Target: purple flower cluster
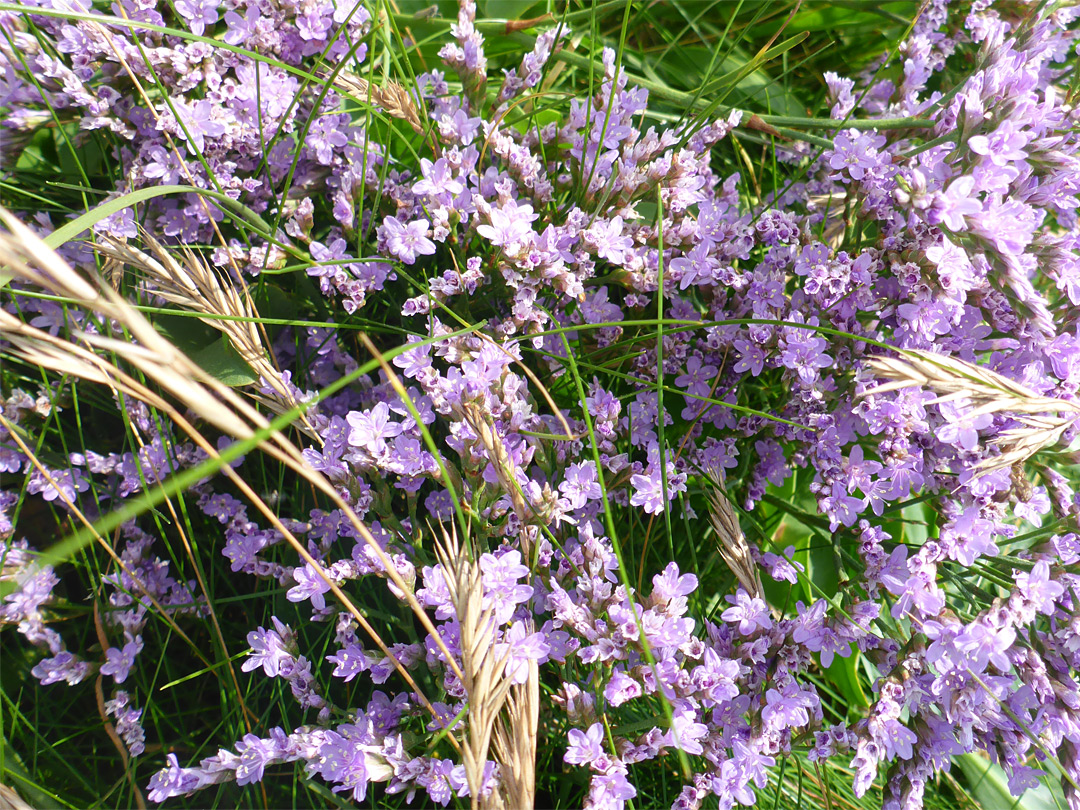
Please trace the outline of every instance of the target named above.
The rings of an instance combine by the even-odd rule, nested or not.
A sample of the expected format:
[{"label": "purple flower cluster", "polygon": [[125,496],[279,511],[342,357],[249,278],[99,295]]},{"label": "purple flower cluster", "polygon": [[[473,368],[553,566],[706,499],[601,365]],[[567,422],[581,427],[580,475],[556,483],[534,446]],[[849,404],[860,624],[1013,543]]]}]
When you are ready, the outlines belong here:
[{"label": "purple flower cluster", "polygon": [[[193,193],[147,202],[138,223],[166,243],[213,243],[220,268],[255,275],[299,257],[342,319],[376,306],[399,317],[410,333],[389,374],[371,373],[307,411],[313,434],[302,456],[368,524],[378,550],[338,511],[305,504],[281,519],[320,566],[299,561],[216,479],[192,488],[233,572],[274,580],[314,622],[334,622],[333,654],[304,656],[297,633],[279,617],[249,633],[245,670],[284,680],[311,723],[244,739],[187,768],[172,754],[149,788],[155,802],[228,781],[252,785],[272,766],[292,762],[360,802],[372,783],[443,805],[470,792],[463,765],[427,749],[414,733],[458,730],[467,707],[457,614],[445,572],[419,541],[430,522],[470,518],[496,655],[510,681],[524,684],[533,665],[558,676],[554,744],[589,777],[587,807],[620,807],[638,794],[629,771],[680,750],[695,771],[673,807],[752,805],[779,760],[793,754],[850,761],[858,796],[882,775],[887,808],[920,808],[925,787],[960,752],[987,751],[1018,793],[1037,782],[1047,751],[1060,757],[1071,807],[1080,807],[1080,624],[1080,497],[1049,455],[998,466],[1006,446],[1050,409],[1015,414],[978,406],[963,391],[942,396],[927,383],[885,391],[866,360],[890,347],[978,363],[1044,398],[1080,405],[1080,115],[1065,93],[1078,55],[1075,7],[1015,21],[981,3],[962,21],[931,0],[902,46],[902,61],[871,66],[861,77],[826,76],[836,137],[819,153],[778,147],[802,178],[750,205],[737,176],[715,173],[712,148],[744,120],[741,112],[669,128],[645,127],[650,100],[605,49],[591,95],[571,99],[556,121],[518,128],[509,112],[536,88],[570,31],[552,26],[494,90],[474,2],[463,0],[438,68],[419,75],[408,96],[426,128],[413,139],[415,166],[339,92],[304,83],[285,67],[360,66],[376,16],[362,5],[307,2],[179,3],[170,22],[265,56],[269,62],[180,37],[38,15],[33,38],[14,14],[0,12],[9,129],[32,129],[44,108],[65,109],[85,129],[112,133],[121,191],[174,182],[218,189],[282,229],[241,240],[215,205]],[[833,537],[848,587],[819,593],[795,547],[749,548],[771,587],[759,595],[740,588],[703,616],[698,577],[669,561],[646,595],[633,588],[612,529],[676,517],[705,531],[704,473],[719,471],[742,509],[766,506],[794,475]],[[0,617],[51,653],[33,671],[42,683],[82,681],[95,668],[123,684],[136,664],[148,611],[202,613],[192,584],[175,581],[138,526],[124,526],[123,568],[107,576],[114,642],[98,666],[70,654],[42,611],[58,578],[36,564],[8,514],[18,498],[0,491],[0,554],[20,586],[5,598]],[[0,427],[0,471],[27,475],[26,494],[65,508],[125,498],[202,459],[139,406],[127,405],[143,443],[137,453],[71,453],[58,469],[37,470]],[[300,401],[358,367],[343,333],[327,327],[280,330],[272,349]],[[376,592],[395,603],[415,595],[437,631],[375,650],[329,590],[386,578]],[[811,675],[855,655],[875,676],[866,718],[838,723]],[[41,330],[68,333],[77,314],[9,295],[4,306]],[[118,691],[108,709],[133,755],[145,746],[129,694]],[[924,500],[934,505],[935,523],[915,542],[893,517]],[[429,705],[398,682],[397,670],[423,672],[443,698]],[[12,424],[40,417],[41,401],[16,392],[3,405]],[[103,220],[99,233],[137,239],[133,216]],[[134,77],[171,87],[170,101],[131,94]],[[370,702],[338,705],[336,681],[365,689]],[[130,18],[162,24],[162,11],[120,0]],[[646,729],[609,720],[635,708],[658,719]],[[1063,451],[1078,435],[1071,423],[1053,437]],[[495,790],[502,775],[490,762],[483,790]],[[603,361],[632,344],[615,374]]]}]

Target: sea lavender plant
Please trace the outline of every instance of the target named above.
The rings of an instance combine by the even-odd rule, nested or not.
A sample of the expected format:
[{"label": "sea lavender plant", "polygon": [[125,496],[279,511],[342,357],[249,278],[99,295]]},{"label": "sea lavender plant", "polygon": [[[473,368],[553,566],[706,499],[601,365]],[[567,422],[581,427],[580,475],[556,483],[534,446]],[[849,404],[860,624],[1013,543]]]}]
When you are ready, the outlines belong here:
[{"label": "sea lavender plant", "polygon": [[[0,324],[8,357],[46,370],[40,395],[6,388],[0,428],[0,549],[8,588],[0,619],[47,653],[29,671],[42,685],[82,682],[96,671],[122,685],[145,663],[150,616],[199,627],[216,621],[204,583],[176,581],[154,547],[197,519],[214,542],[188,556],[193,572],[217,565],[231,588],[266,602],[267,620],[247,624],[248,656],[233,679],[281,679],[293,697],[229,740],[207,729],[210,756],[164,750],[139,725],[152,695],[118,691],[103,709],[131,754],[166,766],[144,784],[151,802],[275,780],[282,764],[360,803],[373,788],[424,802],[505,806],[533,793],[526,775],[541,755],[577,779],[583,806],[753,804],[773,783],[778,802],[786,762],[841,763],[858,798],[879,784],[887,807],[915,808],[956,756],[980,750],[1003,769],[1015,795],[1051,775],[1080,808],[1076,670],[1077,500],[1071,475],[1078,374],[1077,6],[926,3],[896,48],[855,76],[824,75],[830,119],[804,119],[802,141],[788,120],[731,107],[672,119],[617,48],[577,54],[575,20],[529,20],[536,37],[499,75],[473,1],[446,25],[359,3],[122,4],[111,9],[50,3],[0,12],[7,163],[50,127],[107,145],[108,188],[78,232],[42,213],[24,218],[46,242],[9,223],[2,260],[14,268]],[[26,505],[45,503],[61,528],[139,504],[120,524],[116,571],[101,575],[104,641],[71,650],[52,621],[64,609],[56,563],[41,564]],[[228,340],[189,365],[187,389],[137,351],[173,351],[70,268],[95,277],[107,270],[154,312],[164,303],[209,323]],[[40,451],[64,416],[63,374],[109,385],[129,443]],[[173,396],[212,397],[217,413],[188,398],[192,418],[106,373],[62,363],[59,346],[118,357]],[[732,139],[761,136],[790,174],[768,191],[719,157]],[[191,437],[181,419],[249,444],[295,423],[237,472]],[[146,511],[163,483],[185,477],[186,499],[169,521]],[[395,61],[424,26],[434,26],[441,63]],[[278,476],[316,484],[267,497],[239,484]],[[303,297],[306,316],[281,329],[258,314]],[[579,58],[588,62],[552,108],[548,80]],[[675,761],[680,786],[657,798],[650,777]],[[852,713],[822,684],[841,668]],[[470,541],[458,555],[433,551],[457,530]],[[723,565],[696,557],[709,530]],[[248,399],[201,385],[217,373]],[[252,402],[279,420],[256,422]]]}]

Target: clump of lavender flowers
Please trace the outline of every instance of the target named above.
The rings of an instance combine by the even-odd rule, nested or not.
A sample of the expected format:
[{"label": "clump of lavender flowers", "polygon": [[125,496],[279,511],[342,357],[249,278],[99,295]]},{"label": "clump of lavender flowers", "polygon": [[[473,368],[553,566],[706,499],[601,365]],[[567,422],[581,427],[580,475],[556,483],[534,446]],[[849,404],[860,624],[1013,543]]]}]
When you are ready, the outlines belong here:
[{"label": "clump of lavender flowers", "polygon": [[[94,19],[66,19],[68,5],[46,1],[24,15],[0,11],[5,132],[25,144],[55,111],[110,144],[111,198],[165,184],[191,188],[125,207],[93,224],[94,238],[208,246],[204,258],[242,294],[280,275],[317,295],[320,326],[265,333],[278,380],[247,381],[252,400],[303,403],[302,461],[330,482],[342,503],[280,492],[275,522],[252,509],[222,475],[191,481],[186,506],[210,527],[216,560],[239,590],[282,589],[269,620],[249,628],[241,677],[281,679],[295,704],[207,757],[145,753],[153,733],[139,725],[151,696],[118,689],[105,707],[129,753],[165,765],[145,786],[156,803],[229,782],[251,786],[289,762],[358,803],[374,789],[424,802],[494,804],[513,778],[501,753],[472,770],[460,751],[478,709],[465,686],[461,596],[432,549],[437,523],[455,523],[472,538],[485,641],[509,683],[546,689],[536,736],[580,782],[585,807],[621,807],[642,795],[634,777],[677,760],[683,773],[672,807],[752,805],[789,757],[849,764],[857,797],[882,783],[887,808],[915,808],[954,755],[981,750],[1005,771],[1013,794],[1058,776],[1070,806],[1080,808],[1078,498],[1070,472],[1080,381],[1080,116],[1075,97],[1079,7],[1053,3],[1013,17],[979,2],[963,13],[931,0],[892,59],[849,78],[827,73],[830,137],[777,143],[776,156],[799,170],[785,187],[754,193],[716,158],[728,135],[751,119],[749,110],[662,125],[612,48],[597,53],[594,82],[546,117],[533,115],[574,29],[548,20],[518,66],[493,70],[472,1],[464,0],[432,66],[405,82],[380,81],[370,54],[393,20],[362,3],[179,2],[169,9],[123,0],[111,13],[81,5]],[[0,416],[0,552],[7,589],[0,617],[43,651],[32,672],[42,686],[108,675],[119,688],[145,660],[148,618],[205,625],[211,609],[197,582],[177,580],[143,517],[122,524],[115,567],[103,576],[106,645],[73,651],[50,622],[57,570],[39,563],[17,511],[24,500],[45,501],[61,516],[100,516],[209,458],[149,406],[119,403],[140,448],[54,452],[42,464],[21,437],[43,434],[57,391],[6,391]],[[703,592],[704,574],[658,538],[706,532],[719,481],[744,520],[714,541],[745,547],[753,576],[724,575],[722,599]],[[18,281],[3,292],[4,310],[43,336],[122,335],[118,326],[50,300]],[[870,689],[860,718],[839,710],[816,676],[845,660]],[[348,327],[400,326],[375,347],[391,360],[370,366]],[[871,360],[916,351],[933,372],[884,375]],[[377,639],[331,593],[331,583],[385,621]],[[81,240],[61,249],[71,265],[96,274],[100,258]],[[831,586],[807,571],[819,542],[841,575]],[[813,529],[797,549],[784,540],[783,492],[790,515]],[[115,21],[122,17],[217,38],[235,48]],[[408,607],[416,602],[432,628],[416,631]],[[43,235],[62,225],[41,213],[31,221]],[[285,535],[298,537],[314,563],[297,558]],[[130,290],[160,303],[151,281]],[[914,513],[931,525],[908,534]]]}]

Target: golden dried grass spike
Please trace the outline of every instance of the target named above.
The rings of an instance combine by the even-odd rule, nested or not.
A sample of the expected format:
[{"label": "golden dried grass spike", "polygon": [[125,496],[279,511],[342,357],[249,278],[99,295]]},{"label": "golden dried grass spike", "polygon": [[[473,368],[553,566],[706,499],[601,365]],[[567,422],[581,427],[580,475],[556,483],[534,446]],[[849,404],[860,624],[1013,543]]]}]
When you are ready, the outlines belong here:
[{"label": "golden dried grass spike", "polygon": [[752,556],[748,545],[719,473],[711,470],[707,476],[709,484],[709,519],[717,537],[719,552],[740,585],[752,597],[764,599],[758,566]]}]

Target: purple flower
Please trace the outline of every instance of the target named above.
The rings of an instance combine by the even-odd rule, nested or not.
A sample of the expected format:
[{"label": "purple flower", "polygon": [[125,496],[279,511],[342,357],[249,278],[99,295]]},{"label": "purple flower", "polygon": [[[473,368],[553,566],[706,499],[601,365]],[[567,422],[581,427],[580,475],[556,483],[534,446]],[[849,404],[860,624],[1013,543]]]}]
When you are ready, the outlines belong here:
[{"label": "purple flower", "polygon": [[763,600],[750,596],[744,589],[739,588],[735,595],[728,595],[724,598],[734,606],[724,611],[721,616],[724,621],[739,623],[738,629],[741,635],[748,636],[754,634],[758,629],[767,630],[772,626],[772,622],[767,604]]},{"label": "purple flower", "polygon": [[1055,603],[1065,592],[1064,586],[1058,582],[1050,579],[1049,564],[1045,561],[1037,562],[1031,572],[1018,572],[1015,577],[1018,590],[1025,598],[1033,603],[1037,611],[1046,614],[1053,614],[1055,607]]},{"label": "purple flower", "polygon": [[571,729],[568,734],[568,746],[563,761],[576,765],[590,765],[601,757],[604,734],[603,726],[599,723],[595,723],[585,732],[575,729]]},{"label": "purple flower", "polygon": [[692,356],[687,361],[685,373],[676,378],[675,383],[678,387],[687,389],[688,393],[698,396],[708,396],[710,389],[710,385],[718,370],[714,366],[703,363],[700,357]]},{"label": "purple flower", "polygon": [[214,25],[218,19],[218,0],[176,0],[174,5],[177,12],[188,21],[192,33],[202,35],[207,25]]},{"label": "purple flower", "polygon": [[551,650],[543,632],[531,632],[523,621],[516,621],[505,633],[502,642],[495,645],[496,655],[500,660],[506,655],[507,648],[509,648],[509,654],[503,676],[515,684],[525,684],[529,678],[531,661],[544,662]]},{"label": "purple flower", "polygon": [[479,561],[484,589],[483,609],[493,609],[496,622],[503,625],[510,620],[517,605],[527,602],[533,596],[533,587],[517,581],[529,576],[529,568],[523,564],[521,552],[516,549],[504,552],[500,557],[489,553],[482,554]]},{"label": "purple flower", "polygon": [[54,657],[42,659],[30,672],[44,685],[65,681],[71,685],[77,684],[91,673],[90,665],[66,650],[61,650]]},{"label": "purple flower", "polygon": [[659,454],[654,444],[651,462],[643,475],[635,475],[630,478],[634,491],[630,498],[630,503],[635,506],[642,506],[648,514],[659,514],[663,512],[667,502],[686,489],[686,473],[676,473],[674,465],[669,462],[667,466],[666,496],[659,460]]},{"label": "purple flower", "polygon": [[82,472],[77,467],[64,470],[49,470],[48,478],[39,470],[35,468],[31,474],[27,487],[27,491],[32,494],[41,493],[42,498],[47,501],[53,501],[59,499],[61,503],[75,503],[77,492],[86,492],[89,488],[89,482],[84,477]]},{"label": "purple flower", "polygon": [[832,366],[833,360],[830,356],[824,353],[827,347],[827,342],[809,330],[803,329],[785,328],[784,333],[783,351],[780,358],[784,366],[797,372],[799,379],[806,384],[813,384],[819,377],[819,369]]},{"label": "purple flower", "polygon": [[228,29],[223,38],[227,44],[238,46],[248,40],[254,32],[261,15],[257,4],[252,4],[247,6],[243,17],[231,10],[226,12],[224,16],[224,21],[227,25]]},{"label": "purple flower", "polygon": [[627,781],[625,766],[617,762],[607,769],[606,773],[594,775],[590,784],[590,790],[588,800],[588,806],[596,808],[611,808],[611,810],[619,810],[625,806],[624,802],[637,796],[636,788]]},{"label": "purple flower", "polygon": [[484,224],[476,226],[477,233],[486,238],[495,246],[502,247],[509,253],[515,253],[522,247],[530,244],[536,239],[530,223],[540,216],[533,212],[532,206],[527,204],[520,205],[511,200],[501,208],[490,211],[490,225]]},{"label": "purple flower", "polygon": [[160,803],[171,797],[188,795],[203,786],[203,781],[197,776],[194,769],[180,768],[175,754],[169,753],[167,757],[168,766],[157,773],[150,779],[148,797],[153,802]]},{"label": "purple flower", "polygon": [[807,710],[819,702],[813,691],[803,691],[794,681],[789,681],[782,690],[768,689],[766,693],[766,705],[762,710],[762,720],[768,728],[777,731],[804,726],[810,722]]},{"label": "purple flower", "polygon": [[950,444],[954,444],[965,450],[972,451],[978,448],[979,435],[977,431],[989,427],[993,422],[992,414],[984,413],[973,416],[969,415],[971,409],[967,401],[963,399],[939,403],[939,408],[947,422],[938,429],[936,434],[939,440]]},{"label": "purple flower", "polygon": [[314,570],[310,564],[306,564],[296,567],[292,574],[296,585],[288,590],[285,597],[292,602],[311,601],[313,607],[317,610],[323,610],[326,605],[323,595],[330,591],[330,585]]},{"label": "purple flower", "polygon": [[353,411],[347,414],[346,419],[351,428],[348,438],[349,443],[353,446],[377,451],[379,445],[386,440],[400,435],[404,429],[402,424],[391,421],[389,407],[386,402],[380,402],[367,412],[359,412]]},{"label": "purple flower", "polygon": [[917,735],[897,720],[892,718],[882,720],[874,718],[869,721],[874,734],[874,738],[883,746],[886,756],[891,759],[897,757],[904,760],[912,759],[913,754],[913,745],[918,739]]},{"label": "purple flower", "polygon": [[131,756],[137,756],[145,752],[145,733],[139,721],[142,714],[142,710],[129,705],[130,697],[125,691],[117,691],[113,699],[105,702],[106,714],[115,718],[115,728],[127,747]]},{"label": "purple flower", "polygon": [[684,256],[677,257],[671,260],[670,265],[672,276],[678,280],[680,290],[684,290],[692,285],[713,282],[713,273],[719,266],[719,261],[710,253],[710,244],[703,242],[697,245]]},{"label": "purple flower", "polygon": [[625,255],[633,246],[633,241],[631,237],[623,233],[623,220],[621,216],[616,216],[610,220],[599,219],[591,228],[584,233],[585,238],[594,246],[598,257],[617,265],[622,264],[625,260]]},{"label": "purple flower", "polygon": [[385,241],[387,251],[402,262],[409,265],[414,264],[418,255],[430,255],[436,252],[436,244],[427,237],[431,224],[425,219],[414,220],[404,225],[395,217],[388,216],[384,219],[383,224],[379,229],[379,239]]},{"label": "purple flower", "polygon": [[941,223],[954,232],[967,230],[966,217],[977,217],[983,210],[982,202],[972,196],[974,192],[974,178],[965,175],[953,180],[945,191],[935,194],[928,215],[928,220],[933,224]]},{"label": "purple flower", "polygon": [[617,707],[632,699],[642,695],[641,685],[621,669],[614,672],[604,689],[605,698],[611,706]]},{"label": "purple flower", "polygon": [[861,133],[854,129],[839,132],[834,139],[834,149],[829,159],[830,166],[837,170],[847,169],[849,175],[856,180],[862,179],[868,170],[874,168],[880,160],[875,146],[884,145],[884,139],[870,132]]},{"label": "purple flower", "polygon": [[559,486],[560,493],[567,499],[571,509],[579,509],[585,506],[589,500],[599,500],[602,496],[602,491],[597,476],[595,462],[590,461],[570,465],[567,469],[564,479]]},{"label": "purple flower", "polygon": [[277,743],[272,739],[262,739],[254,734],[245,734],[236,747],[237,752],[240,756],[240,761],[235,769],[237,785],[253,784],[262,780],[265,767],[276,763],[281,758]]},{"label": "purple flower", "polygon": [[742,674],[742,667],[738,661],[721,657],[713,648],[707,646],[704,652],[702,665],[694,669],[691,675],[692,682],[701,692],[704,698],[704,705],[709,706],[723,704],[737,697],[740,691],[736,682]]},{"label": "purple flower", "polygon": [[1004,673],[1011,669],[1007,653],[1016,638],[1016,631],[1010,627],[995,627],[985,621],[977,620],[965,628],[956,638],[954,642],[955,648],[965,656],[967,665],[976,673],[981,673],[991,664]]},{"label": "purple flower", "polygon": [[732,370],[741,373],[749,370],[755,378],[762,373],[767,356],[763,348],[757,344],[747,340],[737,339],[733,345],[739,357]]},{"label": "purple flower", "polygon": [[666,604],[676,599],[683,599],[695,591],[698,586],[698,578],[693,574],[686,574],[680,575],[678,563],[672,562],[667,565],[662,573],[654,576],[652,580],[653,586],[653,599],[661,601]]},{"label": "purple flower", "polygon": [[798,573],[806,570],[802,564],[794,560],[795,546],[789,546],[785,548],[782,556],[769,551],[762,555],[762,564],[773,578],[778,581],[787,581],[793,584],[798,583]]},{"label": "purple flower", "polygon": [[117,684],[123,683],[127,678],[130,670],[134,665],[135,658],[144,646],[141,636],[137,636],[132,640],[125,644],[121,650],[111,646],[105,651],[106,663],[101,666],[100,673],[112,676]]},{"label": "purple flower", "polygon": [[[38,570],[29,563],[25,563],[15,576],[18,586],[12,593],[5,596],[0,611],[0,620],[13,624],[17,624],[35,616],[42,605],[52,597],[52,591],[60,581],[51,565]],[[16,555],[8,548],[5,562],[12,561],[12,567]],[[0,545],[0,559],[4,556]]]},{"label": "purple flower", "polygon": [[329,782],[336,783],[333,792],[351,791],[353,801],[361,802],[365,799],[370,781],[387,781],[394,772],[381,754],[381,746],[366,741],[366,735],[360,734],[353,736],[352,726],[341,726],[338,731],[346,731],[349,736],[333,731],[327,733],[325,742],[319,750],[318,773]]},{"label": "purple flower", "polygon": [[413,185],[413,192],[419,196],[426,196],[448,204],[454,196],[461,194],[464,190],[464,185],[457,179],[453,175],[449,164],[445,158],[441,158],[433,163],[426,159],[421,159],[421,172],[424,179],[417,182]]},{"label": "purple flower", "polygon": [[1027,159],[1027,154],[1024,150],[1032,136],[1027,133],[1017,129],[1017,123],[1010,119],[1005,119],[995,131],[988,136],[982,135],[974,135],[968,139],[967,145],[974,153],[987,158],[996,166],[1003,167],[1014,161],[1021,161]]},{"label": "purple flower", "polygon": [[193,154],[204,153],[207,138],[215,139],[227,132],[225,126],[213,117],[218,108],[211,102],[206,99],[187,104],[179,100],[173,102],[177,113],[184,126],[177,126],[177,133],[179,137],[187,141],[189,150]]},{"label": "purple flower", "polygon": [[[666,744],[682,750],[691,755],[697,756],[703,753],[704,749],[700,741],[708,734],[709,729],[705,724],[698,722],[696,710],[689,705],[674,707],[672,728],[664,736]],[[687,704],[687,701],[677,701],[677,703]]]},{"label": "purple flower", "polygon": [[276,618],[271,617],[276,629],[266,630],[261,627],[247,635],[247,640],[251,648],[251,653],[241,666],[242,671],[248,672],[261,667],[268,678],[284,674],[290,670],[295,660],[287,648],[292,637],[292,631]]},{"label": "purple flower", "polygon": [[327,661],[335,665],[333,676],[342,678],[346,682],[353,680],[356,676],[368,669],[371,662],[364,650],[357,643],[351,643],[333,655],[325,657]]}]

